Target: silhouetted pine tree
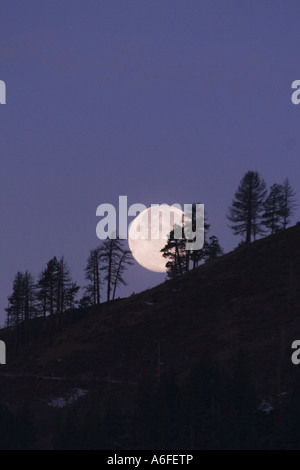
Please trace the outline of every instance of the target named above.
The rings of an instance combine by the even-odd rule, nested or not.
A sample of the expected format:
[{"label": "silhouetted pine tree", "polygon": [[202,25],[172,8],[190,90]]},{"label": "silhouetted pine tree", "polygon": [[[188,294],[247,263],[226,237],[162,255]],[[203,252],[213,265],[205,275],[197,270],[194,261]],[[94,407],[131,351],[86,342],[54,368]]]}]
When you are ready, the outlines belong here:
[{"label": "silhouetted pine tree", "polygon": [[75,299],[79,289],[79,287],[76,283],[72,281],[70,270],[63,257],[57,262],[57,283],[55,291],[56,291],[56,311],[55,313],[57,317],[59,325],[62,326],[63,313],[68,309],[74,307]]},{"label": "silhouetted pine tree", "polygon": [[25,273],[19,272],[16,275],[13,284],[13,292],[8,298],[9,305],[6,309],[7,315],[7,325],[12,328],[16,328],[17,338],[17,345],[16,343],[17,349],[21,340],[27,342],[30,340],[30,321],[37,313],[35,301],[35,288],[33,276],[27,271]]},{"label": "silhouetted pine tree", "polygon": [[49,334],[49,338],[51,343],[54,330],[55,322],[55,317],[58,323],[61,327],[62,323],[63,314],[67,308],[74,305],[74,301],[79,288],[76,283],[72,281],[70,271],[65,262],[63,257],[59,260],[54,256],[47,264],[46,268],[40,275],[37,285],[37,297],[40,303],[40,308],[44,317],[44,324],[46,324],[46,318],[48,315],[50,319]]},{"label": "silhouetted pine tree", "polygon": [[270,193],[264,203],[264,211],[262,215],[262,224],[268,229],[271,234],[273,234],[280,230],[281,226],[281,220],[283,216],[283,208],[285,204],[285,199],[282,185],[277,184],[273,184],[270,189]]},{"label": "silhouetted pine tree", "polygon": [[204,257],[206,262],[214,259],[223,255],[224,251],[219,242],[219,241],[218,237],[214,236],[209,237],[209,242],[205,244],[204,253]]},{"label": "silhouetted pine tree", "polygon": [[101,262],[101,269],[104,273],[106,284],[107,295],[106,297],[107,301],[110,301],[112,297],[112,292],[114,298],[117,286],[121,284],[126,284],[123,275],[125,270],[127,266],[131,264],[131,256],[129,251],[123,249],[123,240],[121,240],[117,237],[118,238],[107,238],[102,244],[100,248],[99,254]]},{"label": "silhouetted pine tree", "polygon": [[44,326],[46,323],[46,316],[50,315],[49,316],[50,320],[49,331],[49,339],[52,343],[52,339],[54,328],[55,303],[56,299],[56,289],[58,281],[59,269],[58,261],[56,257],[54,257],[48,262],[46,267],[40,275],[37,285],[37,295],[40,302],[41,308],[43,312],[44,320]]},{"label": "silhouetted pine tree", "polygon": [[162,252],[162,256],[168,260],[166,263],[167,273],[168,277],[173,278],[180,276],[185,273],[189,269],[189,265],[190,253],[186,251],[186,245],[187,239],[184,237],[179,239],[175,238],[176,230],[176,225],[175,228],[171,231],[167,242],[165,246],[161,251]]},{"label": "silhouetted pine tree", "polygon": [[[161,251],[163,255],[163,257],[167,259],[166,267],[168,277],[173,278],[180,276],[190,269],[190,264],[192,264],[192,268],[197,267],[201,261],[206,259],[208,247],[208,243],[206,239],[207,231],[209,230],[210,226],[207,221],[206,212],[204,215],[204,220],[196,220],[196,204],[192,204],[193,209],[191,214],[184,214],[191,222],[192,232],[197,232],[196,236],[203,231],[202,235],[204,240],[203,247],[198,250],[187,250],[186,247],[187,242],[195,242],[195,237],[193,238],[188,225],[183,223],[183,227],[176,224],[174,228],[170,233],[166,244]],[[182,232],[182,238],[175,238],[179,232]],[[197,229],[197,224],[202,224]]]},{"label": "silhouetted pine tree", "polygon": [[290,222],[290,220],[297,206],[295,196],[296,194],[292,188],[289,182],[288,178],[286,178],[282,185],[283,194],[282,215],[281,220],[283,229],[286,229],[287,226]]},{"label": "silhouetted pine tree", "polygon": [[100,305],[100,289],[101,285],[100,270],[100,248],[96,248],[91,250],[88,258],[87,263],[85,270],[85,279],[89,281],[89,283],[85,289],[86,297],[89,298],[92,305]]},{"label": "silhouetted pine tree", "polygon": [[117,286],[118,287],[121,285],[127,285],[127,283],[124,278],[124,273],[129,265],[133,265],[133,260],[132,256],[131,251],[123,249],[122,253],[115,267],[114,267],[112,279],[113,287],[113,293],[112,297],[113,301],[115,298]]},{"label": "silhouetted pine tree", "polygon": [[261,216],[266,195],[266,186],[265,182],[261,177],[258,172],[248,171],[244,176],[240,183],[230,207],[227,217],[232,224],[231,227],[235,235],[241,235],[245,237],[246,245],[249,245],[253,239],[255,240],[256,236],[263,233],[263,230],[261,220]]}]

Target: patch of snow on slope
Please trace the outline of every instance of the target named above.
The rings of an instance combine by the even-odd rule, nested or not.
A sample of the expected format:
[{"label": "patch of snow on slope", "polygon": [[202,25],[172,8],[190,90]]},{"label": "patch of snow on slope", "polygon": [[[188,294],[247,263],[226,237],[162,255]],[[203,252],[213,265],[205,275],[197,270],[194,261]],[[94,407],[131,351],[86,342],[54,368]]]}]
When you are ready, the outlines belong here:
[{"label": "patch of snow on slope", "polygon": [[80,398],[84,397],[88,392],[88,390],[81,389],[76,387],[65,397],[59,397],[52,399],[49,403],[48,401],[48,405],[52,407],[63,408],[70,404],[74,403],[75,402]]}]

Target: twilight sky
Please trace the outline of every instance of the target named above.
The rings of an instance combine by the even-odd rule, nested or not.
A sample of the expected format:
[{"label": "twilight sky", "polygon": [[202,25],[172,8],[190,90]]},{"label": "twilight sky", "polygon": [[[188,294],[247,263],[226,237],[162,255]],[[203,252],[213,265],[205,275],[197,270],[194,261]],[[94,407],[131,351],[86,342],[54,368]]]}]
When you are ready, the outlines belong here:
[{"label": "twilight sky", "polygon": [[[0,77],[7,85],[7,105],[0,105],[0,214],[1,220],[0,249],[0,320],[17,271],[29,269],[36,277],[51,257],[64,255],[75,279],[81,285],[85,284],[83,273],[89,251],[98,245],[96,207],[102,203],[118,204],[118,195],[128,195],[128,204],[179,203],[203,202],[207,208],[211,234],[216,234],[227,252],[240,241],[230,232],[225,214],[243,174],[249,169],[259,171],[269,185],[288,177],[300,200],[300,135],[299,131],[300,107],[291,103],[291,83],[300,77],[299,49],[300,37],[300,2],[296,0],[283,1],[269,0],[189,0],[185,2],[174,0],[0,0]],[[162,282],[166,276],[147,271],[135,264],[127,273],[128,286],[120,291],[120,295],[128,295]],[[292,223],[300,219],[299,208]]]}]

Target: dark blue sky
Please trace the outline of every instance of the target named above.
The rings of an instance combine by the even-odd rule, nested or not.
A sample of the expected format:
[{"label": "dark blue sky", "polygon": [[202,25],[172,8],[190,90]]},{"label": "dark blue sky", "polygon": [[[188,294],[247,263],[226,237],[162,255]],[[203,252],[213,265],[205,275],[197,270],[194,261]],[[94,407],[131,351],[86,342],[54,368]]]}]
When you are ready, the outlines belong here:
[{"label": "dark blue sky", "polygon": [[[82,285],[84,269],[89,250],[99,244],[96,235],[96,207],[103,202],[117,204],[119,195],[128,195],[128,203],[179,203],[202,202],[206,206],[212,234],[216,234],[227,252],[238,243],[228,227],[225,214],[240,180],[248,169],[258,170],[269,184],[282,181],[287,175],[300,198],[300,172],[299,135],[300,107],[291,104],[291,82],[300,78],[299,50],[300,36],[300,2],[291,0],[233,1],[218,0],[198,1],[50,0],[1,0],[0,35],[0,78],[7,84],[7,104],[0,107],[0,183],[1,245],[0,310],[4,309],[16,271],[28,269],[37,276],[51,257],[64,255],[76,280]],[[136,265],[128,273],[129,286],[120,292],[127,295],[161,282],[165,276],[151,273]],[[300,218],[298,209],[292,223]]]}]

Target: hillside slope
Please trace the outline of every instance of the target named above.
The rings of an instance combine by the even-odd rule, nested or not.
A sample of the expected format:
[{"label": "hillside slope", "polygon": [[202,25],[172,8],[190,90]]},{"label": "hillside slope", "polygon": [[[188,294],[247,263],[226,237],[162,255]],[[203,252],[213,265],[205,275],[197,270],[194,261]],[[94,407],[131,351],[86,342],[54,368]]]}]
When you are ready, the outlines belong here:
[{"label": "hillside slope", "polygon": [[[9,342],[7,366],[1,366],[0,373],[1,386],[0,399],[12,408],[18,403],[25,401],[31,403],[41,416],[51,421],[48,415],[54,408],[48,407],[51,399],[68,395],[74,389],[87,390],[91,398],[95,393],[103,402],[112,394],[117,397],[129,417],[135,406],[135,397],[140,384],[147,375],[155,384],[165,372],[172,371],[179,385],[184,383],[194,365],[209,358],[231,377],[234,373],[237,358],[242,351],[249,381],[260,401],[291,391],[298,374],[297,367],[291,363],[291,343],[300,337],[300,224],[279,234],[254,242],[248,249],[240,248],[216,260],[187,273],[182,278],[166,282],[154,288],[128,298],[102,305],[100,309],[88,313],[58,333],[49,347],[43,338],[26,347],[18,356],[12,355]],[[38,444],[47,448],[49,439],[48,431],[44,429],[44,444]]]}]

